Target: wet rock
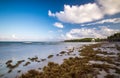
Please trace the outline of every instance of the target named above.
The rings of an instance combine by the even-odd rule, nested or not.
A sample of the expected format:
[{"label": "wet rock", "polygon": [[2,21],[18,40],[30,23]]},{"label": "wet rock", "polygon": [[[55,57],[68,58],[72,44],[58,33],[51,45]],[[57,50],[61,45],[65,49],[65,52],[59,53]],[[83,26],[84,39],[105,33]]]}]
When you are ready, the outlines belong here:
[{"label": "wet rock", "polygon": [[30,64],[30,62],[26,62],[23,66],[26,66]]},{"label": "wet rock", "polygon": [[41,59],[41,61],[45,61],[47,59]]},{"label": "wet rock", "polygon": [[38,57],[36,56],[32,58],[28,58],[29,60],[33,62],[36,61],[37,63]]},{"label": "wet rock", "polygon": [[59,56],[59,54],[56,54],[56,56]]},{"label": "wet rock", "polygon": [[5,63],[8,64],[12,63],[12,60],[9,60]]},{"label": "wet rock", "polygon": [[9,73],[13,72],[12,71],[11,68],[8,72]]},{"label": "wet rock", "polygon": [[55,55],[49,55],[48,58],[51,58]]},{"label": "wet rock", "polygon": [[60,54],[65,54],[67,52],[65,51],[61,51]]},{"label": "wet rock", "polygon": [[38,68],[40,70],[43,68]]},{"label": "wet rock", "polygon": [[16,71],[19,73],[22,71],[20,70]]}]

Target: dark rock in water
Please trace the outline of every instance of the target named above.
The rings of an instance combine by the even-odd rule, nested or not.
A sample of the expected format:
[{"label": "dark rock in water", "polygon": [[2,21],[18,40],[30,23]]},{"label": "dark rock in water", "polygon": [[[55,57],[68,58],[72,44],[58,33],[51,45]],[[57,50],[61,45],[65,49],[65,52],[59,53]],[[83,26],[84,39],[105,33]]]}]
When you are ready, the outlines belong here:
[{"label": "dark rock in water", "polygon": [[8,69],[9,68],[12,67],[12,64],[8,63],[10,64],[7,64]]},{"label": "dark rock in water", "polygon": [[37,60],[37,62],[42,62],[39,60]]},{"label": "dark rock in water", "polygon": [[19,65],[17,64],[15,65],[9,64],[6,66],[10,69],[13,69],[17,67]]},{"label": "dark rock in water", "polygon": [[16,65],[18,66],[23,62],[26,60],[21,60],[16,62],[18,63]]},{"label": "dark rock in water", "polygon": [[5,74],[0,74],[0,77],[3,77],[4,75]]},{"label": "dark rock in water", "polygon": [[116,45],[115,44],[116,48],[116,49],[120,51],[120,46]]},{"label": "dark rock in water", "polygon": [[61,51],[60,54],[65,54],[67,52],[65,51]]},{"label": "dark rock in water", "polygon": [[59,54],[56,54],[56,56],[59,56]]},{"label": "dark rock in water", "polygon": [[26,62],[23,66],[26,66],[30,64],[30,62]]},{"label": "dark rock in water", "polygon": [[13,72],[12,71],[11,68],[8,72],[9,73]]},{"label": "dark rock in water", "polygon": [[14,65],[11,64],[11,62],[10,60],[7,64],[7,66],[9,69],[13,69],[17,67],[23,62],[26,60],[19,60],[21,61],[16,61],[18,62]]},{"label": "dark rock in water", "polygon": [[55,55],[49,55],[48,58],[51,58]]},{"label": "dark rock in water", "polygon": [[38,68],[40,70],[43,68]]},{"label": "dark rock in water", "polygon": [[36,56],[32,58],[28,58],[29,60],[33,62],[36,61],[37,63],[38,57]]},{"label": "dark rock in water", "polygon": [[73,54],[74,57],[76,54]]},{"label": "dark rock in water", "polygon": [[12,60],[9,60],[5,63],[8,64],[12,63]]},{"label": "dark rock in water", "polygon": [[18,61],[18,63],[21,63],[25,61],[26,60],[22,60]]},{"label": "dark rock in water", "polygon": [[22,71],[20,70],[16,71],[19,73]]},{"label": "dark rock in water", "polygon": [[41,59],[41,61],[45,61],[47,59]]},{"label": "dark rock in water", "polygon": [[67,54],[70,55],[69,51]]}]

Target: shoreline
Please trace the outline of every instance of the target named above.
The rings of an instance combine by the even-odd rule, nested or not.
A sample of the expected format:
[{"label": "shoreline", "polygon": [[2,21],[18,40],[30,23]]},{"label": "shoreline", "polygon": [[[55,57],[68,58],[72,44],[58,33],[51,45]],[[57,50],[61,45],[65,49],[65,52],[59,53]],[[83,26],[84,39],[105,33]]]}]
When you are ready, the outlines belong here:
[{"label": "shoreline", "polygon": [[[113,76],[111,77],[118,76],[120,75],[120,69],[114,66],[113,68],[109,63],[113,65],[120,66],[120,62],[117,60],[118,63],[111,62],[111,59],[116,59],[116,57],[109,57],[108,58],[108,55],[112,55],[115,53],[108,53],[103,50],[104,47],[104,49],[107,48],[112,48],[113,50],[113,47],[116,48],[116,47],[116,46],[107,46],[109,45],[104,46],[102,45],[108,44],[110,43],[96,43],[98,44],[93,44],[82,46],[82,49],[81,47],[77,48],[75,46],[75,49],[73,48],[69,50],[67,51],[69,52],[63,51],[62,51],[58,54],[54,55],[50,55],[45,59],[38,60],[38,57],[37,56],[30,58],[28,58],[30,62],[26,62],[26,64],[24,63],[24,66],[26,66],[30,64],[32,62],[36,62],[41,63],[39,62],[47,61],[47,59],[49,63],[44,66],[42,67],[44,68],[39,67],[38,70],[34,69],[33,70],[29,70],[24,74],[22,74],[21,70],[18,70],[18,73],[20,73],[23,75],[18,75],[17,78],[27,78],[25,77],[29,78],[31,73],[31,72],[35,73],[34,75],[33,73],[33,78],[37,77],[38,76],[38,78],[41,77],[39,78],[46,77],[43,75],[49,75],[45,73],[47,72],[50,73],[52,72],[52,76],[56,77],[55,76],[59,78],[59,77],[63,77],[64,78],[63,74],[64,76],[67,73],[69,73],[69,75],[67,75],[64,77],[71,76],[71,72],[74,73],[75,78],[78,78],[75,76],[77,76],[76,72],[81,72],[81,71],[85,73],[82,73],[85,75],[79,75],[84,78],[84,76],[92,78],[92,77],[96,77],[100,78],[101,76],[105,76],[105,75],[102,74],[106,74],[106,75],[106,77],[109,76]],[[49,61],[49,59],[55,59],[53,58],[61,56],[65,56],[68,55],[69,57],[65,59],[64,57],[62,64],[61,62],[61,64]],[[112,72],[113,70],[117,72],[117,75],[116,73],[108,74],[107,75],[106,72],[108,73],[109,68]],[[67,67],[65,66],[64,65],[64,64],[68,64],[70,61],[72,65],[70,66],[72,67],[71,69],[68,65]],[[57,76],[55,75],[59,73],[53,74],[53,72],[57,72],[53,70],[55,69],[61,74]],[[23,62],[25,61],[22,60],[15,64],[17,65],[22,63]],[[65,67],[66,70],[70,70],[69,71],[66,71],[62,70],[62,65],[63,66]],[[80,66],[78,66],[78,65],[74,63],[74,61],[80,64],[82,65]],[[78,52],[77,57],[75,53],[74,53],[74,49],[76,53],[77,50]],[[89,67],[94,67],[89,70],[88,70],[87,70],[87,66],[88,68],[89,69]],[[52,68],[54,68],[49,71],[48,70],[48,69]],[[37,73],[42,75],[39,75],[41,76],[35,74]],[[74,68],[73,66],[75,65],[76,67]],[[105,65],[106,69],[102,67],[104,67]],[[103,56],[101,56],[99,55],[102,54]],[[105,54],[107,57],[105,57],[104,57]],[[60,72],[64,72],[65,73],[60,73]],[[97,73],[101,73],[101,75],[99,74]],[[52,78],[50,77],[48,76],[48,78]],[[119,47],[120,47],[120,45],[118,46],[117,47]],[[61,69],[61,70],[59,70],[57,69]],[[70,60],[75,60],[73,61]],[[82,62],[83,64],[80,63]],[[86,66],[84,67],[81,66]],[[95,72],[92,71],[94,70]],[[89,50],[89,54],[88,52]],[[80,71],[78,70],[82,70]],[[119,53],[120,55],[120,52]],[[72,72],[71,70],[72,69]],[[74,69],[76,70],[73,70]]]},{"label": "shoreline", "polygon": [[[120,67],[119,69],[120,64],[119,59],[120,54],[119,50],[117,54],[115,57],[111,56],[113,57],[108,56],[106,57],[97,55],[97,54],[112,55],[114,54],[114,52],[110,52],[110,53],[101,50],[101,47],[105,49],[106,48],[113,48],[111,49],[116,48],[114,49],[120,48],[120,46],[117,45],[113,46],[102,46],[105,44],[105,45],[110,43],[99,43],[97,44],[93,44],[86,46],[84,46],[82,50],[78,51],[80,52],[80,56],[84,56],[82,58],[80,57],[74,57],[76,58],[70,57],[69,59],[65,59],[63,63],[60,65],[56,63],[52,62],[49,62],[47,66],[44,67],[42,72],[40,72],[36,70],[29,70],[26,74],[22,74],[19,78],[24,78],[28,77],[27,78],[31,76],[31,72],[33,72],[37,74],[32,74],[34,78],[37,77],[41,77],[39,78],[46,77],[50,78],[55,77],[59,77],[57,78],[63,77],[61,78],[71,77],[76,78],[81,77],[83,78],[88,77],[92,78],[95,77],[99,78],[104,77],[108,78],[107,77],[115,78],[113,77],[120,77]],[[97,50],[92,50],[95,49]],[[118,54],[118,58],[117,56]],[[62,72],[64,73],[61,73]]]}]

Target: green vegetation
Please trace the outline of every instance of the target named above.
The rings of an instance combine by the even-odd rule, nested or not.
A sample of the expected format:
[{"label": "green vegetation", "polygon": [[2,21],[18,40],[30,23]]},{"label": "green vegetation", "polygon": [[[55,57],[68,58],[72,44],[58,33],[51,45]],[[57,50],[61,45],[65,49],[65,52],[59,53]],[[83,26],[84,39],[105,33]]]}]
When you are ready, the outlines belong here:
[{"label": "green vegetation", "polygon": [[108,41],[120,41],[120,33],[116,33],[112,35],[108,37],[107,36]]},{"label": "green vegetation", "polygon": [[92,38],[85,38],[81,39],[75,39],[69,40],[65,40],[65,42],[91,42],[92,40]]},{"label": "green vegetation", "polygon": [[71,58],[64,60],[64,63],[60,65],[55,63],[51,62],[48,63],[48,66],[46,66],[43,68],[43,72],[40,72],[36,70],[31,70],[26,73],[27,74],[23,74],[18,78],[80,78],[78,77],[85,78],[93,78],[94,74],[92,73],[94,73],[94,69],[90,67],[92,66],[90,65],[86,65],[85,63],[87,62],[85,61],[80,58],[76,57],[77,58]]},{"label": "green vegetation", "polygon": [[91,41],[96,42],[105,41],[106,39],[94,38],[85,38],[81,39],[78,39],[66,40],[63,42],[93,42]]}]

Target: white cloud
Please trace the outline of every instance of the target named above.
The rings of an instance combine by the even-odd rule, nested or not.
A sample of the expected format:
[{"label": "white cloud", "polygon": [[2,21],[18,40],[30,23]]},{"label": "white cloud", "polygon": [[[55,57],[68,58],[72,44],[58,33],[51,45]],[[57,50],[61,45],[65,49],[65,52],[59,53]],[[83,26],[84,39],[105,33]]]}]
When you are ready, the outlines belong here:
[{"label": "white cloud", "polygon": [[98,21],[94,23],[83,24],[80,26],[85,26],[98,24],[111,23],[115,23],[113,24],[118,23],[120,23],[120,18],[113,18],[111,19],[106,19],[99,21]]},{"label": "white cloud", "polygon": [[120,23],[120,18],[115,18],[111,19],[106,19],[98,22],[96,22],[100,24],[107,23]]},{"label": "white cloud", "polygon": [[56,22],[53,24],[55,27],[62,28],[64,27],[62,23]]},{"label": "white cloud", "polygon": [[[79,6],[74,6],[70,7],[69,5],[64,5],[64,11],[61,11],[54,14],[60,21],[70,23],[80,23],[89,22],[103,18],[103,15],[99,8],[96,4],[97,3],[92,3],[94,4],[90,3],[88,4],[87,4]],[[93,12],[95,13],[92,13]]]},{"label": "white cloud", "polygon": [[12,37],[14,39],[16,39],[17,38],[15,34],[13,34]]},{"label": "white cloud", "polygon": [[49,10],[48,13],[49,16],[53,16],[54,17],[56,15]]},{"label": "white cloud", "polygon": [[98,0],[94,3],[90,3],[78,6],[76,5],[71,6],[69,5],[64,5],[64,10],[59,12],[53,13],[52,14],[50,10],[49,9],[48,15],[51,16],[57,17],[60,21],[70,23],[80,24],[81,23],[91,22],[96,20],[104,18],[105,15],[112,15],[120,12],[120,8],[119,10],[120,4],[120,0]]},{"label": "white cloud", "polygon": [[105,13],[104,14],[112,15],[120,12],[120,0],[97,0],[99,5],[100,5],[101,10]]},{"label": "white cloud", "polygon": [[71,39],[82,38],[106,38],[108,36],[112,35],[113,33],[120,32],[120,30],[115,29],[111,29],[107,27],[103,26],[101,27],[98,28],[100,29],[92,28],[85,28],[77,29],[73,29],[71,30],[67,33],[66,34],[67,39]]}]

